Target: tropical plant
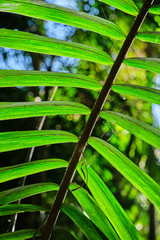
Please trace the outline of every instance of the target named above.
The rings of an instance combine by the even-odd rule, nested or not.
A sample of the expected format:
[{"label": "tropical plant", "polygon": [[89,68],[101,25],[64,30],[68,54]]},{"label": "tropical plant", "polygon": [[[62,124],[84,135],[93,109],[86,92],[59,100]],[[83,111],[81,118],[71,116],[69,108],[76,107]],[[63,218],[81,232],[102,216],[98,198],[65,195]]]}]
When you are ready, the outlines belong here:
[{"label": "tropical plant", "polygon": [[[0,29],[0,46],[3,47],[38,53],[77,58],[105,65],[113,65],[103,86],[97,81],[87,76],[67,73],[14,70],[0,70],[0,87],[29,86],[47,86],[78,87],[100,92],[92,110],[80,103],[67,101],[19,102],[0,102],[0,119],[5,120],[44,116],[52,116],[62,114],[86,114],[88,119],[80,138],[69,132],[58,130],[43,130],[7,132],[0,133],[0,151],[3,152],[20,149],[35,147],[49,144],[68,143],[77,143],[70,162],[60,159],[50,159],[31,161],[12,166],[0,168],[0,179],[1,183],[51,169],[66,168],[66,172],[60,186],[54,183],[40,183],[21,186],[3,191],[0,195],[0,215],[2,216],[30,211],[49,211],[45,207],[36,205],[11,203],[42,192],[58,191],[52,208],[48,216],[42,223],[38,230],[34,229],[24,229],[0,235],[0,239],[27,239],[41,235],[41,230],[44,225],[41,240],[50,239],[53,229],[59,215],[60,209],[74,221],[88,239],[102,239],[101,234],[107,239],[113,240],[118,239],[141,239],[140,235],[131,221],[108,187],[91,167],[86,167],[84,160],[84,152],[88,144],[105,158],[129,181],[153,203],[160,210],[160,188],[156,182],[127,157],[112,145],[100,138],[91,136],[96,123],[99,117],[120,126],[156,148],[160,148],[160,131],[153,127],[143,122],[121,113],[102,110],[111,89],[117,93],[129,95],[153,103],[160,104],[160,91],[156,89],[138,85],[124,84],[113,84],[122,64],[160,73],[160,60],[155,58],[125,58],[136,36],[138,40],[154,43],[160,43],[160,32],[138,32],[148,12],[155,14],[160,14],[160,5],[151,6],[154,0],[146,0],[140,10],[132,0],[117,0],[113,1],[107,0],[101,1],[127,13],[137,17],[126,38],[122,29],[110,21],[84,13],[58,6],[39,0],[0,0],[0,11],[19,14],[44,20],[48,20],[66,24],[79,28],[88,30],[118,40],[125,40],[115,61],[106,53],[99,49],[78,43],[60,40],[25,32],[5,29]],[[69,204],[62,204],[69,189],[85,211],[81,211]],[[90,192],[76,184],[71,183],[77,169],[86,184]],[[72,236],[74,240],[77,236]]]}]

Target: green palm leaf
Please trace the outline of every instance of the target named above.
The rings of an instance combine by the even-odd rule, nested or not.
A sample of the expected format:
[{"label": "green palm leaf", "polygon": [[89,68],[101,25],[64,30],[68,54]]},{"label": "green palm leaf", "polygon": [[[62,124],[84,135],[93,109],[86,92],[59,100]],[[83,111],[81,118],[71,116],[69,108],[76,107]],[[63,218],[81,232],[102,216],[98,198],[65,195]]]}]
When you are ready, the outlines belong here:
[{"label": "green palm leaf", "polygon": [[136,136],[155,147],[160,149],[160,131],[147,124],[135,119],[120,113],[113,112],[107,111],[109,112],[104,112],[104,111],[100,113],[100,116],[106,120],[114,123],[124,128]]},{"label": "green palm leaf", "polygon": [[152,6],[149,10],[150,13],[157,14],[159,15],[160,13],[160,5],[156,5]]},{"label": "green palm leaf", "polygon": [[50,144],[62,143],[69,142],[77,142],[78,140],[78,138],[74,135],[68,132],[55,130],[43,130],[39,131],[37,130],[35,131],[26,131],[10,132],[0,133],[0,152],[2,152],[19,149],[27,148],[35,146],[40,146]]},{"label": "green palm leaf", "polygon": [[77,184],[72,184],[70,187],[70,191],[71,189],[72,193],[78,201],[82,207],[83,209],[91,220],[104,234],[109,240],[119,240],[119,238],[116,232],[115,231],[107,218],[100,208],[98,206],[96,202],[92,196],[84,189],[78,185]]},{"label": "green palm leaf", "polygon": [[98,0],[100,1],[110,5],[127,13],[135,16],[138,14],[139,10],[135,4],[132,0],[115,0],[117,1],[109,0]]},{"label": "green palm leaf", "polygon": [[82,114],[87,115],[90,113],[90,109],[83,105],[79,103],[63,101],[61,102],[56,101],[52,102],[48,102],[44,101],[46,102],[17,102],[12,103],[4,102],[0,102],[0,120],[14,119],[30,117],[46,116],[51,116],[63,114]]},{"label": "green palm leaf", "polygon": [[26,176],[41,172],[54,169],[63,167],[67,167],[68,163],[65,161],[61,159],[44,159],[46,160],[42,160],[30,162],[12,166],[1,168],[0,169],[0,183],[15,179]]},{"label": "green palm leaf", "polygon": [[59,186],[57,184],[49,183],[37,183],[39,184],[34,184],[28,185],[21,187],[14,188],[1,192],[0,193],[0,205],[2,205],[17,201],[17,200],[32,196],[38,194],[50,191],[54,191],[59,189]]},{"label": "green palm leaf", "polygon": [[13,70],[0,70],[0,87],[5,87],[26,86],[55,86],[72,87],[87,88],[85,89],[100,90],[101,88],[101,84],[92,78],[83,75],[59,72],[54,72],[34,71]]},{"label": "green palm leaf", "polygon": [[145,69],[149,71],[154,71],[152,72],[160,73],[160,59],[154,58],[129,58],[124,60],[124,63],[129,66],[138,68]]},{"label": "green palm leaf", "polygon": [[87,168],[87,172],[85,167],[83,165],[83,173],[81,164],[79,164],[78,169],[78,171],[83,179],[84,179],[84,173],[87,177],[87,185],[93,196],[101,209],[107,217],[113,226],[115,230],[118,234],[120,238],[120,239],[124,239],[128,240],[135,239],[137,240],[141,238],[139,234],[121,206],[111,192],[107,187],[106,185],[91,167]]},{"label": "green palm leaf", "polygon": [[[0,240],[23,240],[27,239],[32,238],[36,231],[35,229],[27,229],[23,230],[19,230],[14,232],[11,232],[3,234],[0,235]],[[36,235],[38,236],[42,235],[40,234],[40,233]]]},{"label": "green palm leaf", "polygon": [[72,206],[67,204],[63,204],[62,209],[62,211],[70,217],[81,230],[87,238],[89,240],[102,240],[98,233],[97,232],[95,228],[92,224],[90,220],[81,212],[76,208]]},{"label": "green palm leaf", "polygon": [[2,0],[0,3],[0,11],[4,12],[8,12],[15,13],[44,20],[47,20],[65,24],[84,29],[99,33],[106,36],[117,39],[122,40],[125,38],[125,35],[120,28],[113,23],[111,22],[95,16],[62,7],[45,2],[37,0],[36,1],[26,0]]},{"label": "green palm leaf", "polygon": [[148,199],[159,209],[160,209],[160,188],[156,182],[138,167],[129,159],[127,157],[114,147],[108,143],[101,139],[93,137],[91,137],[88,142],[93,148],[97,151],[113,165],[123,176],[127,179],[140,191],[147,196]]},{"label": "green palm leaf", "polygon": [[159,44],[160,42],[160,32],[139,32],[136,37],[137,38],[141,40],[146,42],[157,43]]},{"label": "green palm leaf", "polygon": [[116,92],[124,94],[135,97],[139,98],[152,103],[155,103],[160,105],[160,90],[152,88],[136,85],[121,84],[117,84],[112,86],[112,90]]},{"label": "green palm leaf", "polygon": [[26,204],[5,204],[7,205],[0,206],[0,216],[12,215],[13,214],[18,213],[29,212],[41,211],[45,211],[49,210],[43,207],[38,205]]},{"label": "green palm leaf", "polygon": [[0,46],[3,47],[11,48],[26,51],[53,55],[64,56],[83,59],[88,61],[92,61],[98,63],[108,65],[112,65],[113,61],[110,56],[101,50],[96,48],[76,43],[59,40],[42,36],[34,34],[23,32],[11,30],[4,29],[0,29]]}]

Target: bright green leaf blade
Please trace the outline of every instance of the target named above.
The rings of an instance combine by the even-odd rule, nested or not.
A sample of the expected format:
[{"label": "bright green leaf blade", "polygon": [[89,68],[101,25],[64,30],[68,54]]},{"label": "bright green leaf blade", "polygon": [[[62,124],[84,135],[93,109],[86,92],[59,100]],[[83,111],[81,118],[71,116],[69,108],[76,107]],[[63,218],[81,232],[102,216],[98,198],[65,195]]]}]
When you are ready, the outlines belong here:
[{"label": "bright green leaf blade", "polygon": [[80,104],[81,103],[62,101],[56,101],[50,102],[44,101],[46,102],[12,102],[14,103],[6,102],[0,102],[0,120],[16,119],[23,118],[33,117],[44,116],[51,116],[63,114],[81,114],[86,115],[90,114],[90,109],[84,105]]},{"label": "bright green leaf blade", "polygon": [[[123,239],[129,240],[136,239],[136,240],[141,239],[138,232],[132,223],[123,209],[109,189],[108,189],[106,185],[95,172],[91,167],[87,168],[87,172],[85,166],[82,166],[81,163],[78,165],[78,171],[83,179],[84,181],[84,173],[87,178],[86,183],[88,187],[96,201],[97,201],[98,205],[107,217],[113,226],[120,238]],[[82,171],[83,168],[83,173]]]},{"label": "bright green leaf blade", "polygon": [[138,167],[129,159],[127,157],[114,147],[108,143],[103,140],[99,139],[100,138],[91,137],[88,142],[93,148],[97,151],[113,165],[123,176],[127,179],[140,191],[145,195],[146,195],[149,200],[160,210],[160,188],[156,182]]},{"label": "bright green leaf blade", "polygon": [[0,183],[15,179],[26,176],[41,172],[58,168],[67,167],[68,165],[69,164],[65,161],[61,159],[44,159],[46,160],[41,160],[25,163],[11,166],[2,168],[0,168]]},{"label": "bright green leaf blade", "polygon": [[62,211],[70,217],[81,230],[87,238],[89,240],[102,240],[98,233],[97,232],[95,228],[92,224],[90,220],[81,212],[76,208],[73,206],[67,204],[63,204],[62,209]]},{"label": "bright green leaf blade", "polygon": [[140,40],[147,42],[156,43],[160,43],[160,32],[140,32],[136,35],[136,39],[137,38]]},{"label": "bright green leaf blade", "polygon": [[0,193],[0,205],[2,205],[17,201],[17,200],[32,196],[38,194],[45,192],[58,190],[59,188],[60,187],[56,184],[50,183],[39,183],[37,184],[28,185],[21,187],[19,187],[8,190],[1,192]]},{"label": "bright green leaf blade", "polygon": [[127,130],[136,136],[140,138],[151,145],[155,147],[160,149],[160,131],[147,124],[135,119],[120,113],[114,112],[106,112],[102,111],[100,114],[100,116],[106,120],[114,123],[118,125]]},{"label": "bright green leaf blade", "polygon": [[102,86],[101,85],[101,84],[92,78],[83,75],[59,72],[53,72],[37,71],[33,71],[13,70],[0,70],[0,87],[6,87],[27,86],[55,86],[72,87],[76,87],[94,90],[100,90]]},{"label": "bright green leaf blade", "polygon": [[76,43],[59,40],[42,36],[34,34],[18,31],[4,29],[0,29],[0,47],[4,47],[16,49],[26,51],[53,55],[64,56],[81,59],[98,63],[108,65],[113,64],[113,61],[110,56],[103,51],[99,49],[92,47]]},{"label": "bright green leaf blade", "polygon": [[[0,234],[0,240],[23,240],[32,238],[36,231],[36,228],[35,230],[33,229],[26,229],[24,230],[20,230],[13,232],[6,233],[2,234]],[[38,233],[37,236],[39,236],[42,234]]]},{"label": "bright green leaf blade", "polygon": [[68,132],[55,130],[42,130],[40,131],[36,130],[34,131],[26,131],[8,132],[0,133],[0,152],[10,151],[13,150],[27,148],[35,146],[41,146],[49,144],[63,143],[70,142],[77,142],[78,140],[78,138],[74,135]]},{"label": "bright green leaf blade", "polygon": [[118,9],[131,15],[135,15],[134,16],[138,15],[139,10],[135,4],[132,0],[115,0],[117,1],[109,0],[98,0],[100,1],[110,5]]},{"label": "bright green leaf blade", "polygon": [[136,85],[121,84],[117,84],[112,86],[112,90],[116,92],[124,94],[135,97],[142,99],[149,102],[159,104],[160,106],[160,90],[152,88]]},{"label": "bright green leaf blade", "polygon": [[154,58],[129,58],[124,60],[124,63],[129,66],[138,68],[145,69],[149,71],[154,71],[152,72],[160,73],[160,59]]},{"label": "bright green leaf blade", "polygon": [[160,5],[155,5],[153,6],[149,9],[149,12],[153,14],[158,14],[159,16],[160,12]]},{"label": "bright green leaf blade", "polygon": [[43,207],[38,205],[26,204],[5,204],[7,205],[0,206],[0,216],[12,215],[13,214],[18,213],[29,212],[41,211],[45,211],[49,210]]},{"label": "bright green leaf blade", "polygon": [[111,22],[93,15],[66,8],[48,3],[36,0],[37,1],[25,0],[1,0],[0,3],[0,11],[4,12],[8,12],[15,13],[44,20],[47,20],[65,24],[84,29],[99,33],[106,36],[117,39],[122,40],[125,38],[125,35],[119,27]]},{"label": "bright green leaf blade", "polygon": [[91,220],[104,234],[109,240],[118,240],[120,239],[115,231],[109,221],[106,217],[105,215],[98,206],[96,202],[92,196],[84,189],[76,184],[72,184],[71,186],[70,184],[70,189],[75,197],[78,201]]}]

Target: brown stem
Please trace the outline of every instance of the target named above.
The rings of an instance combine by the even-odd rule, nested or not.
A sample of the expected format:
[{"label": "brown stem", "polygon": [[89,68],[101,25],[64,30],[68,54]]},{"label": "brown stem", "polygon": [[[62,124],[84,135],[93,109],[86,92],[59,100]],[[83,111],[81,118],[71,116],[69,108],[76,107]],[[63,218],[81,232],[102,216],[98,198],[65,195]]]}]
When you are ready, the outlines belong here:
[{"label": "brown stem", "polygon": [[125,57],[130,48],[135,36],[141,25],[146,16],[147,12],[154,0],[146,0],[131,29],[114,63],[106,81],[95,103],[87,123],[85,127],[78,143],[74,151],[69,165],[66,171],[55,200],[47,221],[47,222],[42,234],[42,240],[49,240],[51,236],[52,230],[56,222],[59,215],[62,204],[66,196],[68,189],[69,185],[72,181],[73,178],[76,171],[76,167],[87,145],[88,140],[91,135],[99,116],[99,113],[102,109],[109,93],[112,85],[117,75]]},{"label": "brown stem", "polygon": [[155,228],[156,230],[155,225],[155,212],[154,205],[151,203],[149,207],[149,216],[150,220],[149,231],[149,238],[147,239],[152,240],[156,240],[156,233]]}]

